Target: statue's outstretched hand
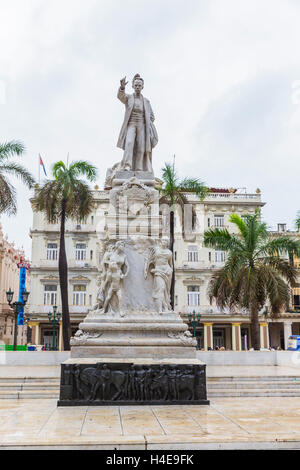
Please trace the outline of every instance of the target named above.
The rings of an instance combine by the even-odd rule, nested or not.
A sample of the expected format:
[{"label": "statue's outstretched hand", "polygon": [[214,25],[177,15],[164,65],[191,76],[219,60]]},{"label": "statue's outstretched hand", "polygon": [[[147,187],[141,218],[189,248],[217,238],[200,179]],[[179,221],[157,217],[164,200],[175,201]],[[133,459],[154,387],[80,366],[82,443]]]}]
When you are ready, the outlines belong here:
[{"label": "statue's outstretched hand", "polygon": [[121,88],[124,89],[125,89],[126,85],[128,84],[128,80],[126,83],[126,75],[124,78],[120,80]]}]

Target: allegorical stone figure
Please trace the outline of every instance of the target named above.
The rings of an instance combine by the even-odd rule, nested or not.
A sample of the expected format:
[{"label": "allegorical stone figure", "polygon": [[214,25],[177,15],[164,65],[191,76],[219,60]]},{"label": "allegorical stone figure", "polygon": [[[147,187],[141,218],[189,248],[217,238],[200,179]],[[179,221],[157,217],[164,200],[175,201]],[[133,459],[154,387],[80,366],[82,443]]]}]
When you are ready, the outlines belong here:
[{"label": "allegorical stone figure", "polygon": [[121,85],[118,91],[118,97],[122,103],[126,105],[125,116],[118,140],[117,147],[124,149],[124,154],[123,159],[120,165],[120,169],[135,171],[144,171],[153,172],[152,165],[152,150],[158,142],[157,132],[154,125],[154,115],[149,100],[141,94],[144,86],[144,81],[138,73],[133,77],[132,86],[134,90],[134,94],[125,94],[125,88],[127,84],[125,76],[120,82]]},{"label": "allegorical stone figure", "polygon": [[109,255],[106,259],[106,271],[102,289],[103,291],[104,302],[103,303],[103,309],[104,313],[111,311],[116,312],[120,312],[121,302],[121,283],[122,279],[128,275],[129,271],[129,267],[122,242],[118,241],[113,248],[113,249],[109,251]]},{"label": "allegorical stone figure", "polygon": [[167,312],[171,310],[170,299],[170,293],[172,274],[173,270],[172,253],[168,247],[168,238],[163,237],[161,241],[155,246],[149,250],[148,256],[145,261],[144,276],[146,280],[149,270],[153,274],[154,278],[153,289],[153,293],[152,295],[157,312]]}]

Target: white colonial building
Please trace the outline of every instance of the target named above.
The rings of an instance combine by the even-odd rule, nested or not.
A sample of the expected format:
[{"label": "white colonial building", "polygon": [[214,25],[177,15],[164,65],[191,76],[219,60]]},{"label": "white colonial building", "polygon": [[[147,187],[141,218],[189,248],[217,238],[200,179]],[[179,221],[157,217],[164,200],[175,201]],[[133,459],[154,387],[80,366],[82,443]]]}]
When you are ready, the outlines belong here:
[{"label": "white colonial building", "polygon": [[[195,330],[199,347],[206,349],[220,347],[228,349],[239,350],[251,347],[250,320],[245,312],[234,313],[222,312],[214,305],[210,305],[207,293],[208,284],[212,273],[224,264],[226,257],[224,252],[203,247],[203,235],[207,229],[215,227],[225,227],[232,232],[236,229],[229,221],[230,214],[235,213],[240,215],[253,214],[256,209],[264,206],[259,189],[253,194],[233,189],[211,189],[211,193],[202,202],[192,193],[186,195],[194,210],[193,228],[183,233],[179,213],[175,216],[175,263],[176,267],[175,308],[188,323],[190,314],[201,314]],[[95,210],[85,221],[68,221],[66,225],[66,246],[69,270],[69,299],[72,330],[74,334],[79,324],[96,303],[98,270],[101,256],[100,238],[106,228],[105,221],[109,206],[109,190],[99,190],[97,185],[94,190]],[[59,224],[48,224],[42,213],[34,212],[31,234],[32,242],[32,267],[31,274],[30,319],[29,325],[32,329],[32,343],[51,346],[53,330],[48,318],[48,314],[56,304],[61,311],[58,271]],[[263,347],[286,347],[288,335],[292,333],[298,334],[299,330],[300,315],[297,311],[300,301],[300,275],[299,284],[294,288],[293,308],[276,321],[271,321],[266,314],[261,314],[261,343]],[[62,331],[61,326],[56,329],[56,346],[62,348]],[[286,228],[279,226],[280,233]]]},{"label": "white colonial building", "polygon": [[[72,333],[76,332],[79,324],[96,303],[98,269],[99,263],[99,247],[97,229],[99,222],[99,213],[105,210],[107,197],[104,191],[94,189],[95,210],[85,221],[76,221],[68,220],[66,224],[66,232],[65,239],[69,273],[69,303]],[[59,236],[59,224],[49,224],[42,213],[33,211],[33,224],[30,233],[32,240],[32,278],[30,304],[30,320],[29,325],[32,329],[32,342],[36,344],[42,344],[46,346],[52,346],[53,329],[48,317],[48,313],[53,311],[53,306],[57,305],[61,313],[61,303],[58,270]],[[62,344],[62,330],[61,323],[56,332],[56,344],[61,350]]]}]

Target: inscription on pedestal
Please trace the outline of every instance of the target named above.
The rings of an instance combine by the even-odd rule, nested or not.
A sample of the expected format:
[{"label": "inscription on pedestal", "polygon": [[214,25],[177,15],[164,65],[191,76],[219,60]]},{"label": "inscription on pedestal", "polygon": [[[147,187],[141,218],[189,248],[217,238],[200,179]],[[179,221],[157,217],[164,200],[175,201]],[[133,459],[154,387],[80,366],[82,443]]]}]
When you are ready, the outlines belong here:
[{"label": "inscription on pedestal", "polygon": [[157,364],[145,365],[129,363],[113,363],[85,364],[61,364],[61,384],[59,406],[102,405],[113,404],[117,405],[126,404],[208,404],[206,393],[206,376],[205,365],[175,364]]}]

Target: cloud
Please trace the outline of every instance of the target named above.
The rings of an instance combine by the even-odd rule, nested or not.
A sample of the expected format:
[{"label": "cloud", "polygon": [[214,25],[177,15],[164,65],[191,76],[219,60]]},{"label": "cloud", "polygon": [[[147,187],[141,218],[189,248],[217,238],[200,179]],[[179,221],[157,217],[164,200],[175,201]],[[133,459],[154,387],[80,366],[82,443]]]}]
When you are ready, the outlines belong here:
[{"label": "cloud", "polygon": [[[176,165],[181,176],[196,175],[213,186],[247,187],[252,192],[259,186],[267,203],[264,214],[270,225],[285,221],[291,226],[297,209],[297,188],[300,106],[292,101],[292,83],[300,78],[300,61],[298,20],[300,8],[299,2],[274,0],[271,9],[269,0],[229,0],[225,1],[178,0],[126,1],[114,0],[50,0],[12,0],[1,7],[2,26],[0,32],[0,78],[5,90],[5,100],[0,106],[1,140],[22,139],[28,150],[22,160],[37,177],[38,170],[38,154],[41,153],[48,170],[53,162],[70,154],[71,159],[86,158],[98,166],[101,184],[104,180],[106,168],[122,158],[122,152],[115,146],[125,110],[115,96],[119,81],[125,74],[130,80],[137,71],[145,78],[145,94],[152,102],[160,141],[153,154],[155,173],[159,174],[161,166],[176,153]],[[2,218],[4,229],[18,245],[24,244],[29,255],[31,242],[28,236],[32,215],[28,198],[30,193],[16,181],[19,198],[19,213],[16,219]],[[23,231],[14,229],[21,220]]]}]

